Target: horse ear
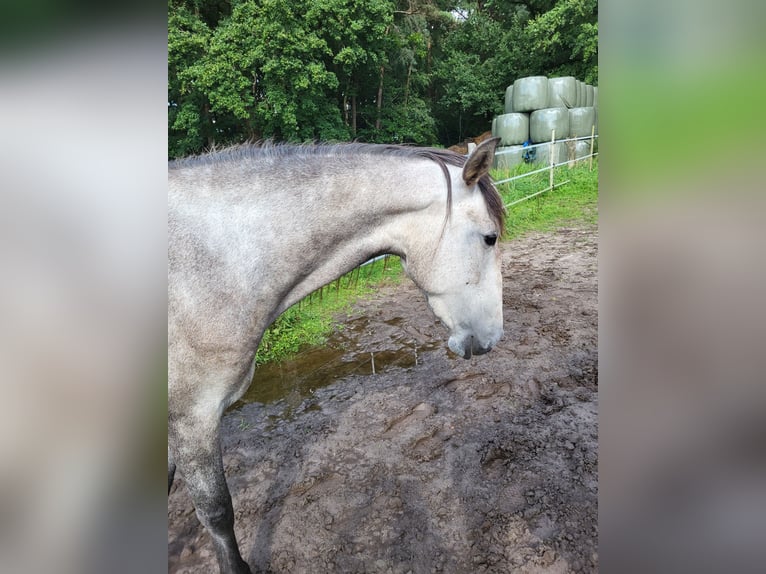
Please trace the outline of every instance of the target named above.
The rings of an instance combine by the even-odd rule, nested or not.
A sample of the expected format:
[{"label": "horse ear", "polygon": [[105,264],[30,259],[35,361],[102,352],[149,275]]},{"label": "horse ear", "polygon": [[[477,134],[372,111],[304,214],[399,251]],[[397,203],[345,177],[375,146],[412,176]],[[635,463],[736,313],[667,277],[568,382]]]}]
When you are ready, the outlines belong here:
[{"label": "horse ear", "polygon": [[468,187],[472,187],[484,175],[488,172],[493,163],[495,148],[502,138],[497,137],[484,140],[471,154],[465,164],[462,175],[465,182]]}]

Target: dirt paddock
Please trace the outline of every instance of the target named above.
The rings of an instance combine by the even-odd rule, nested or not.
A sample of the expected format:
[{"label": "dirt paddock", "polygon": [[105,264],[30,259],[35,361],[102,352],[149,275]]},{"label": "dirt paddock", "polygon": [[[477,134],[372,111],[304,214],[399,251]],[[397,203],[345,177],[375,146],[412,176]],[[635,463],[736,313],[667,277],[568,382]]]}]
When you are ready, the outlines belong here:
[{"label": "dirt paddock", "polygon": [[[436,322],[423,297],[409,280],[384,288],[352,310],[332,343],[346,356],[376,358],[376,374],[369,368],[338,376],[329,384],[275,402],[246,404],[224,416],[222,435],[226,472],[235,507],[237,536],[244,556],[255,572],[304,573],[550,573],[598,571],[597,481],[598,385],[597,318],[597,228],[588,226],[534,234],[503,244],[505,337],[491,353],[464,361],[446,350],[446,329]],[[168,568],[171,573],[215,573],[215,555],[207,534],[198,523],[181,477],[177,476],[168,500]],[[406,364],[392,358],[412,357]]]}]

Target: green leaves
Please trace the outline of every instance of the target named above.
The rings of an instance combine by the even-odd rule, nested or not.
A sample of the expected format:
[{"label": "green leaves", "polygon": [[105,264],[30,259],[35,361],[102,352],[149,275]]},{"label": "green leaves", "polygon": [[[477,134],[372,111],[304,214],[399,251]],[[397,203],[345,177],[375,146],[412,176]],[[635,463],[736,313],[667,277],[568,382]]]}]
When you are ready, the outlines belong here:
[{"label": "green leaves", "polygon": [[530,21],[527,30],[529,41],[536,54],[537,65],[545,65],[552,75],[572,75],[588,83],[597,84],[598,34],[598,7],[597,0],[559,0],[553,8]]},{"label": "green leaves", "polygon": [[598,25],[596,0],[531,0],[524,5],[508,0],[488,0],[483,3],[438,0],[170,0],[168,27],[168,100],[169,156],[195,154],[210,146],[266,138],[297,141],[358,139],[372,141],[447,145],[488,130],[492,116],[501,110],[505,87],[523,75],[572,75],[597,84]]}]

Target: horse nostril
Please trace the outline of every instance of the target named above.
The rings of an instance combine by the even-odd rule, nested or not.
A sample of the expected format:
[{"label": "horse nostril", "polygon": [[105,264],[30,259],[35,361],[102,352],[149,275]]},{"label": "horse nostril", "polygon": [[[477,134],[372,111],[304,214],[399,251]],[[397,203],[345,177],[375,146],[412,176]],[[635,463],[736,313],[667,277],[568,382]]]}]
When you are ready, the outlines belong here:
[{"label": "horse nostril", "polygon": [[488,353],[493,347],[493,345],[489,344],[485,347],[478,343],[478,342],[473,336],[471,339],[472,354],[476,355],[480,355]]}]

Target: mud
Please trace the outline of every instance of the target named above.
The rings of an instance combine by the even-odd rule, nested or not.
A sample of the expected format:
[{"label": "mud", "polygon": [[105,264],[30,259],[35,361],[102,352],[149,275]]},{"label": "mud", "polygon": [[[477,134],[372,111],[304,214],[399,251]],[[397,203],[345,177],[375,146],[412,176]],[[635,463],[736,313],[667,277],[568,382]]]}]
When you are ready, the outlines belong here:
[{"label": "mud", "polygon": [[[237,535],[244,555],[254,571],[309,573],[446,573],[503,572],[540,573],[594,572],[598,570],[597,535],[597,230],[589,227],[533,235],[503,244],[505,337],[491,353],[465,361],[446,351],[446,329],[436,322],[419,291],[408,281],[384,288],[352,310],[327,349],[315,351],[306,365],[289,364],[262,376],[273,379],[264,395],[255,391],[223,417],[222,434],[226,472],[234,502]],[[198,523],[181,477],[177,477],[168,500],[169,573],[215,573],[215,559],[209,537]]]}]

